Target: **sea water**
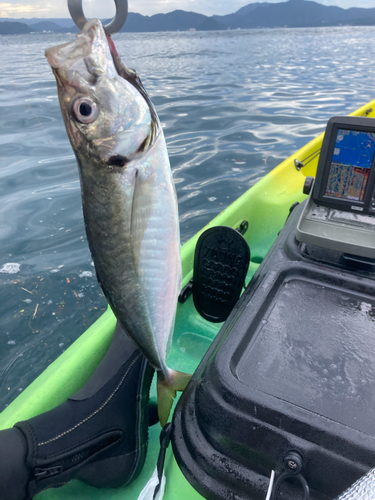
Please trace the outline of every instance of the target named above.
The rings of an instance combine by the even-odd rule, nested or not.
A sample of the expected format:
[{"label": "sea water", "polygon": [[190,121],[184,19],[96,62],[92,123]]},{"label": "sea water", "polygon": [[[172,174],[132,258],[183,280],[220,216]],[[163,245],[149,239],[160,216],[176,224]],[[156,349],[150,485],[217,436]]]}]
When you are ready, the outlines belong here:
[{"label": "sea water", "polygon": [[[156,107],[165,132],[179,203],[182,243],[186,241],[204,225],[280,162],[321,132],[330,116],[347,114],[375,97],[375,27],[342,28],[256,30],[209,32],[174,32],[143,34],[117,34],[114,38],[118,51],[127,65],[137,70]],[[55,80],[44,56],[47,47],[73,40],[74,35],[34,34],[0,37],[0,411],[9,403],[104,312],[106,302],[97,283],[87,244],[82,216],[78,170],[65,130],[58,103]]]}]

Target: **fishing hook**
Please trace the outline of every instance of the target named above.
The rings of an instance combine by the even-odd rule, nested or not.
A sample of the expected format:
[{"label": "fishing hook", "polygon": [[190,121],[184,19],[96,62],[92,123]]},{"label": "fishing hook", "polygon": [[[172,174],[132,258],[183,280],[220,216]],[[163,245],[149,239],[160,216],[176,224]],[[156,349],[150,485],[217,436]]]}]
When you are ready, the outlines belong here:
[{"label": "fishing hook", "polygon": [[[116,13],[114,18],[111,22],[104,26],[105,31],[109,35],[119,32],[125,23],[128,13],[128,0],[114,0],[116,7]],[[68,0],[68,8],[71,16],[78,28],[83,29],[84,25],[86,24],[87,20],[83,12],[82,4],[82,0]]]}]

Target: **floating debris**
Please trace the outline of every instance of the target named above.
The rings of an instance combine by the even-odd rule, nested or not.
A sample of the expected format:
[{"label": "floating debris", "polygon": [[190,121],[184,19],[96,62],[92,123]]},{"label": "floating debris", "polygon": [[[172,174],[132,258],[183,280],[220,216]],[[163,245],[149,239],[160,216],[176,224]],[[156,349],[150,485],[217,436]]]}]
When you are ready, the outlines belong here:
[{"label": "floating debris", "polygon": [[34,319],[37,313],[39,305],[39,302],[36,306],[34,313],[32,317],[32,319]]},{"label": "floating debris", "polygon": [[22,266],[18,263],[7,263],[3,265],[4,266],[0,269],[0,273],[11,274],[15,274],[19,272],[20,270],[20,266]]},{"label": "floating debris", "polygon": [[84,271],[80,273],[79,276],[80,278],[85,277],[91,277],[93,276],[93,272],[91,271]]}]

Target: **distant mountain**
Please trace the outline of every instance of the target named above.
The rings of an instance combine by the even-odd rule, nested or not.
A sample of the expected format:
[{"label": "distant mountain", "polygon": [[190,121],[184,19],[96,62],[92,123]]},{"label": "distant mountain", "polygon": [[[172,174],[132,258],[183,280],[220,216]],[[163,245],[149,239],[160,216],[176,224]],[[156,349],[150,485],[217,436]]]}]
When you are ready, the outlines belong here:
[{"label": "distant mountain", "polygon": [[[60,33],[77,32],[80,30],[75,25],[72,20],[60,19],[40,19],[36,18],[28,19],[20,19],[0,18],[0,34],[10,34],[30,33],[47,31],[51,31],[55,33]],[[18,25],[18,29],[15,25],[6,33],[4,31],[4,25],[9,24]],[[24,26],[21,29],[19,25]]]},{"label": "distant mountain", "polygon": [[196,29],[198,31],[214,31],[221,30],[225,29],[223,25],[218,20],[213,17],[208,17],[201,22]]},{"label": "distant mountain", "polygon": [[16,19],[10,18],[0,18],[0,22],[3,21],[16,21],[24,23],[30,26],[36,23],[49,21],[58,24],[59,27],[68,28],[73,27],[71,26],[75,24],[74,23],[71,18],[20,18]]},{"label": "distant mountain", "polygon": [[[178,10],[165,14],[158,14],[151,16],[145,16],[135,13],[129,13],[127,20],[121,32],[145,32],[203,30],[247,29],[256,28],[305,27],[316,27],[350,25],[375,25],[375,8],[355,8],[345,9],[334,6],[326,6],[311,0],[289,0],[284,2],[275,3],[261,2],[252,3],[243,7],[233,14],[222,16],[217,15],[210,17],[200,14]],[[38,18],[28,19],[18,19],[2,18],[0,24],[0,34],[27,33],[27,27],[32,31],[51,31],[61,33],[78,31],[71,19],[42,19]],[[7,23],[26,26],[23,28],[19,26],[6,26]]]},{"label": "distant mountain", "polygon": [[60,26],[60,25],[53,21],[48,20],[46,21],[40,21],[29,25],[29,26],[33,32],[37,32],[50,31],[56,33],[78,32],[79,31],[77,27],[75,25],[70,27],[69,28]]},{"label": "distant mountain", "polygon": [[29,33],[32,31],[28,25],[24,23],[18,22],[12,22],[6,21],[0,23],[0,34],[2,35],[17,34],[24,34]]},{"label": "distant mountain", "polygon": [[272,6],[273,4],[265,2],[256,2],[247,5],[239,9],[235,14],[241,16],[246,15],[253,11],[259,7],[261,7]]},{"label": "distant mountain", "polygon": [[[286,27],[308,27],[335,26],[345,24],[353,24],[354,18],[349,8],[347,10],[334,6],[326,6],[312,1],[302,0],[289,0],[289,1],[266,6],[260,6],[242,19],[239,23],[238,27],[245,28],[254,28],[265,27],[269,28]],[[369,11],[375,9],[359,9],[356,17],[365,19],[369,17]]]},{"label": "distant mountain", "polygon": [[334,6],[326,6],[316,2],[307,0],[289,0],[289,1],[277,3],[258,3],[250,4],[242,8],[234,14],[214,17],[223,25],[232,29],[240,28],[244,29],[255,28],[305,27],[318,27],[329,26],[375,24],[375,9],[357,8],[345,9]]},{"label": "distant mountain", "polygon": [[193,28],[197,29],[200,24],[208,18],[207,16],[200,14],[178,10],[177,10],[170,13],[164,14],[158,14],[151,16],[143,16],[139,14],[129,13],[127,20],[121,32],[148,32],[171,31],[186,31]]}]

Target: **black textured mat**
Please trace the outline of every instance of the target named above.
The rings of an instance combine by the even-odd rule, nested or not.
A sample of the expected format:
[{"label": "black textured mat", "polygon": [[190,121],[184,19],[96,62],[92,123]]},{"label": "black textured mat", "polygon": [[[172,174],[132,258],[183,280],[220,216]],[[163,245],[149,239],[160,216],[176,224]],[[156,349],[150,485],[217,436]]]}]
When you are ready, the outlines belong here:
[{"label": "black textured mat", "polygon": [[226,320],[237,301],[241,293],[250,262],[250,250],[246,241],[240,233],[230,227],[218,226],[206,230],[199,238],[196,246],[194,264],[193,291],[193,298],[196,309],[204,318],[212,322],[222,322]]}]

